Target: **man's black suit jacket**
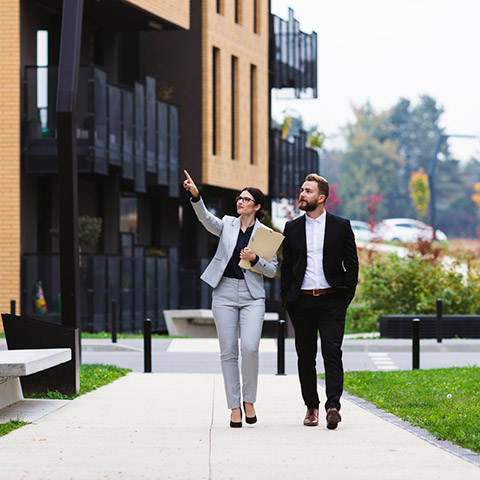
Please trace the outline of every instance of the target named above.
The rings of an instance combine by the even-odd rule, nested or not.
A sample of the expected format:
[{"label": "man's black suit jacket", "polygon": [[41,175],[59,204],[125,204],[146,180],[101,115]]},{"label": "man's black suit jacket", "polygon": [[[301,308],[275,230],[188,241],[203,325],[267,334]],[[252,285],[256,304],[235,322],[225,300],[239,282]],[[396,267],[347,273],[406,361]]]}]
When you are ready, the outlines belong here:
[{"label": "man's black suit jacket", "polygon": [[[353,300],[358,279],[358,259],[354,235],[350,225],[350,221],[326,212],[326,219],[323,258],[323,266],[326,279],[332,288],[344,291],[347,305]],[[287,222],[284,230],[283,253],[283,260],[281,268],[281,295],[283,304],[287,307],[293,303],[298,297],[305,274],[307,263],[306,225],[305,214],[297,219]]]}]

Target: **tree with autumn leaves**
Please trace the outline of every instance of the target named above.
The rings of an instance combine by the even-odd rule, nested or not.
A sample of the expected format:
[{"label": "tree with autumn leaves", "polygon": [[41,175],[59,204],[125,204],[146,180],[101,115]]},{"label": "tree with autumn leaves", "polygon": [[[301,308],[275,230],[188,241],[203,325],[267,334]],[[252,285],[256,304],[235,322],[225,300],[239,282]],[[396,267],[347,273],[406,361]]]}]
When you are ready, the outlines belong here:
[{"label": "tree with autumn leaves", "polygon": [[428,176],[421,166],[417,171],[412,172],[411,178],[409,184],[410,197],[412,200],[419,215],[422,219],[426,219],[428,212],[428,208],[430,200],[430,191],[429,187]]}]

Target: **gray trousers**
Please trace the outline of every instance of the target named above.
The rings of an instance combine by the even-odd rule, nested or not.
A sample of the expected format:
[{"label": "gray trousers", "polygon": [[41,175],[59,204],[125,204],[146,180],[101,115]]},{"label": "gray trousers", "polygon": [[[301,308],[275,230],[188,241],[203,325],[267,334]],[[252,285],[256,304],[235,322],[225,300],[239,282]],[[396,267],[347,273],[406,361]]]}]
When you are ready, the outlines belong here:
[{"label": "gray trousers", "polygon": [[[245,402],[250,403],[255,403],[256,399],[259,364],[259,346],[265,310],[265,298],[254,299],[251,295],[244,280],[223,277],[218,286],[213,290],[212,299],[212,310],[215,321],[220,347],[220,355],[228,408],[240,408],[242,395]],[[239,355],[239,331],[240,329],[242,389],[240,385]]]}]

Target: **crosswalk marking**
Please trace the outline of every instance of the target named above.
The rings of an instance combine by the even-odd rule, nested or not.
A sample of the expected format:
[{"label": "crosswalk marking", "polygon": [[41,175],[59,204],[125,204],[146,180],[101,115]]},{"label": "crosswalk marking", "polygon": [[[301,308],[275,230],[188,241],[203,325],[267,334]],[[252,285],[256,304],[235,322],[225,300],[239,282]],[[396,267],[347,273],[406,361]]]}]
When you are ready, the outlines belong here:
[{"label": "crosswalk marking", "polygon": [[385,371],[390,370],[398,370],[399,368],[386,352],[369,352],[368,354],[370,358],[375,365],[377,369]]}]

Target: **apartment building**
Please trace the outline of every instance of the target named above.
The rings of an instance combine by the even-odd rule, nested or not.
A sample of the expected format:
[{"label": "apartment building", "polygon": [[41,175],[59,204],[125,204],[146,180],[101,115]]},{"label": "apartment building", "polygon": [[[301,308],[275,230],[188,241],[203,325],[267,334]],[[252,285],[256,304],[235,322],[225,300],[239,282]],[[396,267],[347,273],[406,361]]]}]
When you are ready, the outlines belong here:
[{"label": "apartment building", "polygon": [[[200,187],[208,207],[218,215],[235,214],[234,196],[245,186],[257,186],[272,197],[295,196],[293,179],[315,168],[316,152],[305,148],[305,137],[292,144],[270,131],[269,105],[271,88],[306,89],[305,69],[316,71],[316,50],[306,56],[296,20],[282,23],[269,14],[269,0],[84,0],[83,24],[77,108],[79,214],[83,219],[85,234],[94,227],[92,218],[101,219],[101,234],[98,242],[81,244],[80,273],[82,329],[91,331],[110,330],[111,301],[118,303],[120,331],[139,331],[144,318],[152,318],[153,330],[164,330],[163,310],[167,308],[209,307],[209,289],[198,277],[214,251],[215,241],[198,223],[181,188],[183,169],[187,169]],[[59,266],[56,120],[55,116],[62,5],[62,0],[1,0],[0,44],[3,54],[0,60],[0,153],[2,222],[0,260],[0,309],[8,312],[11,300],[17,301],[17,312],[58,323],[61,309]],[[40,314],[33,301],[41,280],[48,312]],[[274,297],[276,287],[272,284],[269,293]],[[286,35],[295,41],[282,43]]]}]

